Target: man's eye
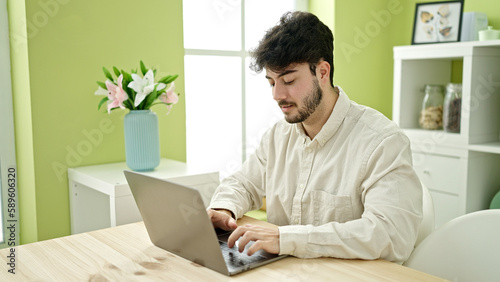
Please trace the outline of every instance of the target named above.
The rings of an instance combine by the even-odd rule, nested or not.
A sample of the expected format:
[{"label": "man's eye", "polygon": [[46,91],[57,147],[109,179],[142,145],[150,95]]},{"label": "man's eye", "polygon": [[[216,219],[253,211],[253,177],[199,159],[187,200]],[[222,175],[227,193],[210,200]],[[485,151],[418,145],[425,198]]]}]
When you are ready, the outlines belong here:
[{"label": "man's eye", "polygon": [[286,85],[290,85],[295,81],[293,80],[289,81],[284,81],[284,84]]}]

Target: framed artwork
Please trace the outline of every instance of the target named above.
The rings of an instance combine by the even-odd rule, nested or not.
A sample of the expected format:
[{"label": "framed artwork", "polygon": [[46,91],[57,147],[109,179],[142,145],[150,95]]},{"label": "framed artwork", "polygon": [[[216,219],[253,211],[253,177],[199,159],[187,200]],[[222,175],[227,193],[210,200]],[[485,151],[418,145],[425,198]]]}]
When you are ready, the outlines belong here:
[{"label": "framed artwork", "polygon": [[460,41],[463,5],[463,1],[449,1],[445,2],[418,3],[416,4],[412,42],[412,44],[425,44],[432,43],[455,42]]}]

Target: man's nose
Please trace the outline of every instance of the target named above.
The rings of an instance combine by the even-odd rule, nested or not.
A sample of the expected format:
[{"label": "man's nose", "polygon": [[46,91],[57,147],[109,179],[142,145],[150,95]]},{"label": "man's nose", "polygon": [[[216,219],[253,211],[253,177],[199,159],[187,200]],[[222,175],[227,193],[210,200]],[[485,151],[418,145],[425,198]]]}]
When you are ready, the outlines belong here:
[{"label": "man's nose", "polygon": [[284,100],[286,99],[287,93],[285,87],[281,86],[280,86],[277,84],[276,83],[272,89],[273,99],[277,101]]}]

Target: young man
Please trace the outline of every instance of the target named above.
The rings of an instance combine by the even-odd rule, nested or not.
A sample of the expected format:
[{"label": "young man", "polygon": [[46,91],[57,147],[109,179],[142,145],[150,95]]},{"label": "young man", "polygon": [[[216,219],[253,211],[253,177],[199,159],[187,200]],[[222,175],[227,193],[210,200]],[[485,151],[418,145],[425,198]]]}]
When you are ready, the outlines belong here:
[{"label": "young man", "polygon": [[[402,263],[413,249],[422,215],[422,189],[418,178],[413,170],[409,140],[398,127],[379,112],[351,101],[341,88],[333,85],[333,36],[329,28],[319,21],[313,14],[301,12],[285,13],[278,25],[268,31],[252,55],[254,60],[252,68],[257,71],[265,70],[273,95],[284,115],[285,121],[278,122],[263,137],[259,148],[248,159],[237,172],[223,180],[214,195],[207,211],[215,226],[228,230],[235,229],[229,239],[230,248],[240,236],[239,248],[241,252],[249,241],[256,241],[248,250],[249,256],[260,248],[272,253],[288,254],[303,258],[322,257],[373,259],[381,258]],[[279,227],[269,229],[256,226],[237,226],[235,220],[248,211],[260,208],[262,196],[266,196],[268,221]]]}]

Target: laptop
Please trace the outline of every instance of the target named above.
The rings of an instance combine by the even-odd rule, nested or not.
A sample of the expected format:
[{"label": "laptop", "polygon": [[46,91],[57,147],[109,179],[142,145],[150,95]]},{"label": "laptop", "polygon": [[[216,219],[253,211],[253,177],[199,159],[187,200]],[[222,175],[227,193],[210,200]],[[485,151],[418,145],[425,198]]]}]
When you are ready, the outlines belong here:
[{"label": "laptop", "polygon": [[269,254],[262,249],[250,256],[246,255],[246,250],[251,246],[252,242],[248,243],[243,252],[239,253],[237,245],[230,249],[227,245],[227,239],[232,232],[214,228],[204,205],[199,191],[193,188],[149,176],[139,173],[125,170],[124,173],[143,220],[151,241],[154,245],[193,262],[229,276],[284,258],[284,255]]}]

